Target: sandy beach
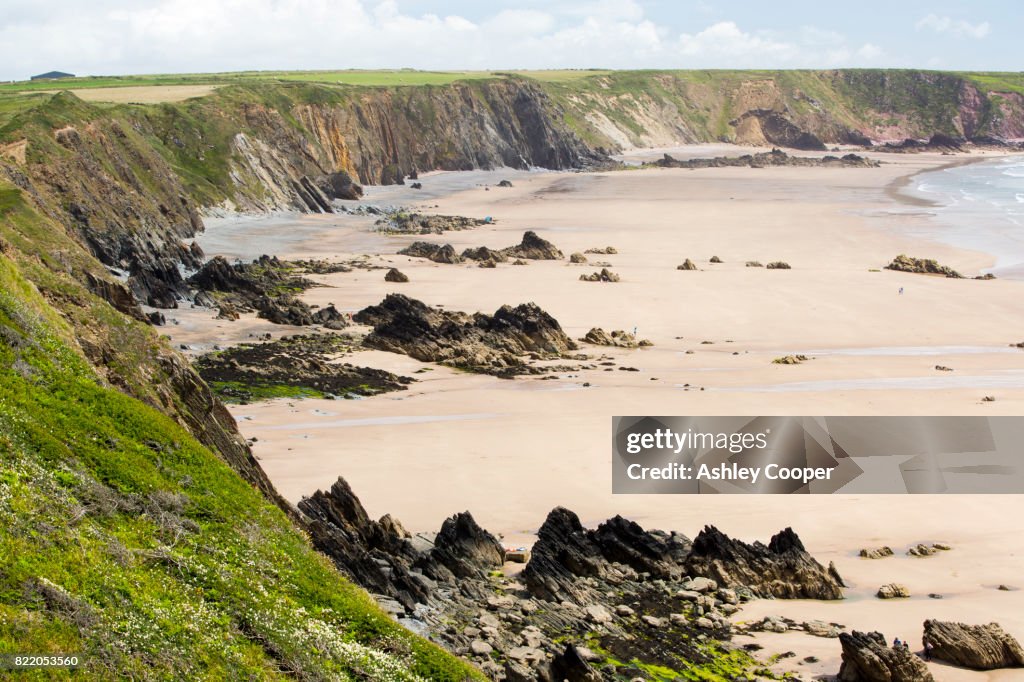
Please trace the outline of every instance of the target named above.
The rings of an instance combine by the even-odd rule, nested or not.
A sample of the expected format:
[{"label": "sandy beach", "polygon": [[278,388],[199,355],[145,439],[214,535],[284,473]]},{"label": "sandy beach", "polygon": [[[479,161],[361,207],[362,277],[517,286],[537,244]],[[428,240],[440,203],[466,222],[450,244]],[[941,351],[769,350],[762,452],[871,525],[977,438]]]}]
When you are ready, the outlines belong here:
[{"label": "sandy beach", "polygon": [[[930,207],[900,194],[907,177],[951,162],[939,154],[883,155],[880,168],[653,169],[600,173],[480,173],[462,180],[426,173],[423,188],[444,182],[447,189],[424,197],[407,188],[389,189],[377,197],[443,214],[495,218],[492,226],[425,237],[387,236],[368,231],[373,220],[338,215],[264,218],[258,238],[232,257],[265,252],[287,257],[346,259],[369,253],[374,264],[399,267],[412,281],[402,284],[385,283],[381,269],[318,276],[324,286],[306,292],[305,301],[355,312],[396,291],[453,310],[492,312],[501,305],[535,301],[577,339],[592,327],[633,330],[655,344],[643,350],[583,347],[638,372],[586,370],[543,381],[528,377],[511,381],[429,366],[401,355],[361,351],[346,360],[418,378],[408,391],[349,401],[278,401],[231,407],[263,467],[284,496],[294,502],[344,475],[374,517],[389,512],[413,530],[437,529],[446,516],[466,509],[510,545],[527,544],[551,507],[565,505],[591,525],[619,513],[649,528],[677,529],[692,537],[707,523],[745,540],[762,540],[791,525],[822,564],[833,560],[850,587],[842,603],[763,601],[745,607],[738,621],[774,615],[823,620],[918,641],[925,617],[999,623],[1024,639],[1024,591],[997,591],[998,584],[1017,585],[1024,568],[1024,542],[1016,528],[1024,503],[1020,496],[612,496],[609,437],[612,415],[671,414],[829,415],[833,414],[1014,415],[1024,411],[1024,352],[1008,346],[1024,339],[1020,310],[1024,281],[955,280],[881,270],[897,254],[931,258],[973,277],[994,264],[993,256],[908,236],[932,218]],[[525,230],[534,230],[567,254],[612,245],[619,253],[587,257],[609,263],[622,282],[609,284],[577,281],[600,267],[555,261],[482,269],[472,264],[444,265],[393,254],[415,240],[497,248],[517,243]],[[181,310],[167,329],[175,342],[197,350],[249,340],[249,334],[270,332],[275,336],[299,331],[254,320],[214,321],[209,310]],[[802,634],[759,635],[766,652],[796,651],[784,664],[806,676],[836,672],[839,643]],[[247,224],[222,220],[201,241],[211,256]],[[984,674],[932,666],[939,680],[1009,680],[1015,672]],[[907,547],[924,541],[949,543],[954,551],[920,559],[903,556]],[[887,582],[907,583],[914,598],[888,603],[872,597]],[[885,544],[897,555],[876,562],[857,558],[858,549]],[[789,367],[771,360],[795,352],[812,356],[808,362]],[[750,260],[788,262],[792,270],[744,267]],[[698,263],[699,271],[676,270],[687,257]],[[513,188],[493,187],[504,176],[513,180]],[[820,663],[797,664],[810,654]]]}]

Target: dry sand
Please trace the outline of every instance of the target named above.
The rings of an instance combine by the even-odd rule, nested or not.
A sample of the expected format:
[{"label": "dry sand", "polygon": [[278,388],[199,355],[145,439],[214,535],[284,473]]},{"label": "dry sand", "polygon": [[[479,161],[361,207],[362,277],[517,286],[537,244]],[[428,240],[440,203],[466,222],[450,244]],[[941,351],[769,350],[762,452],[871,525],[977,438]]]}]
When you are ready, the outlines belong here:
[{"label": "dry sand", "polygon": [[[335,216],[302,218],[302,239],[287,240],[285,256],[349,256],[370,251],[410,276],[410,284],[385,283],[382,271],[358,271],[319,278],[331,287],[310,290],[305,299],[355,312],[394,291],[457,310],[492,312],[502,304],[535,301],[577,338],[593,327],[633,329],[656,344],[648,350],[607,350],[619,364],[637,367],[639,372],[589,370],[551,381],[494,379],[440,368],[412,375],[423,364],[402,356],[366,350],[350,360],[420,378],[408,391],[354,401],[282,401],[231,408],[246,435],[258,437],[254,452],[280,491],[294,502],[344,474],[374,517],[390,512],[412,529],[436,529],[447,515],[469,508],[484,527],[505,534],[507,544],[526,543],[552,506],[567,505],[592,525],[618,512],[648,527],[672,528],[694,536],[706,522],[746,540],[763,539],[792,525],[817,559],[833,562],[852,585],[843,603],[762,602],[746,607],[740,620],[772,614],[824,619],[918,642],[924,617],[997,622],[1024,641],[1024,592],[998,592],[996,585],[1024,581],[1024,542],[1017,523],[1024,505],[1020,496],[612,496],[610,419],[617,414],[1020,414],[1024,408],[1024,354],[1007,346],[1021,340],[1021,281],[954,280],[876,270],[900,253],[936,259],[972,276],[993,263],[991,256],[913,239],[904,233],[930,219],[927,208],[896,201],[886,187],[909,174],[948,163],[948,156],[881,156],[887,165],[876,169],[769,168],[765,169],[648,170],[597,174],[521,174],[510,189],[476,187],[429,201],[438,213],[495,217],[496,225],[427,238],[456,246],[507,247],[532,228],[566,253],[613,244],[620,254],[589,258],[608,261],[623,280],[615,285],[576,281],[596,268],[551,261],[486,269],[389,255],[418,237],[373,236]],[[783,663],[804,674],[837,670],[839,642],[791,634],[760,636],[768,654],[792,649],[800,655]],[[901,556],[906,547],[921,541],[947,541],[955,550],[922,560]],[[170,332],[185,343],[211,338],[200,314]],[[882,583],[909,584],[914,599],[884,603],[871,596]],[[858,548],[890,544],[900,556],[873,562],[856,558]],[[1011,679],[1007,676],[934,668],[938,680]],[[816,357],[801,366],[772,365],[774,356],[803,352]],[[787,261],[792,271],[743,267],[746,260]],[[218,343],[231,342],[231,323],[218,323]],[[700,272],[676,271],[686,257],[698,262]],[[810,653],[823,660],[814,667],[795,664]],[[935,371],[937,363],[955,368],[951,373]],[[239,325],[241,338],[255,329]]]},{"label": "dry sand", "polygon": [[[210,94],[221,86],[215,85],[152,85],[146,86],[105,87],[91,88],[70,88],[66,89],[84,101],[138,104],[151,104],[169,102],[177,102]],[[55,90],[38,90],[29,92],[55,93],[63,91],[55,88]]]}]

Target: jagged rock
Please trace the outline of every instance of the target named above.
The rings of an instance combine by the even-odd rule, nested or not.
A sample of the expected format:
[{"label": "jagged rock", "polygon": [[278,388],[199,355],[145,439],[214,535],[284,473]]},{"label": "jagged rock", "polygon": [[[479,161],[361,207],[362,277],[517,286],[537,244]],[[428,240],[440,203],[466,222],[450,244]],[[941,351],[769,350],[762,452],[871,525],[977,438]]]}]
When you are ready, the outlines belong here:
[{"label": "jagged rock", "polygon": [[962,623],[933,620],[925,620],[924,625],[924,639],[933,646],[932,656],[955,665],[975,670],[991,670],[999,668],[1018,667],[1024,666],[1024,649],[1014,637],[1007,633],[996,622],[985,625],[969,625]]},{"label": "jagged rock", "polygon": [[619,282],[620,278],[619,275],[610,271],[606,268],[602,268],[599,272],[595,272],[589,275],[580,275],[579,279],[582,281],[599,282]]},{"label": "jagged rock", "polygon": [[345,171],[340,171],[322,176],[316,181],[316,185],[325,196],[330,199],[359,200],[363,195],[363,188],[358,184]]},{"label": "jagged rock", "polygon": [[913,273],[942,275],[948,278],[964,278],[961,274],[947,266],[942,266],[932,259],[913,258],[903,254],[900,254],[884,267],[890,270]]},{"label": "jagged rock", "polygon": [[461,255],[462,259],[484,262],[507,262],[508,256],[502,251],[496,251],[484,246],[473,248],[468,248],[463,251]]},{"label": "jagged rock", "polygon": [[505,248],[501,251],[509,258],[520,258],[532,260],[559,260],[563,258],[562,252],[549,242],[540,237],[533,231],[526,231],[523,236],[521,243],[515,246]]},{"label": "jagged rock", "polygon": [[911,596],[908,588],[901,584],[895,583],[892,583],[881,586],[875,595],[880,599],[908,598]]},{"label": "jagged rock", "polygon": [[793,365],[800,364],[809,360],[809,359],[806,355],[799,354],[795,355],[789,355],[776,358],[772,360],[772,364]]},{"label": "jagged rock", "polygon": [[765,269],[773,269],[788,270],[792,268],[788,263],[781,261],[777,261],[773,262],[769,262]]},{"label": "jagged rock", "polygon": [[458,578],[479,577],[488,570],[502,565],[504,560],[504,550],[496,538],[477,524],[471,514],[467,511],[446,519],[434,541],[434,559],[441,562]]},{"label": "jagged rock", "polygon": [[940,551],[944,551],[950,549],[949,546],[939,543],[928,545],[922,543],[911,547],[907,551],[907,556],[918,557],[926,557],[935,555]]},{"label": "jagged rock", "polygon": [[401,250],[397,254],[407,256],[425,258],[434,262],[448,264],[454,264],[462,262],[462,258],[458,255],[450,244],[440,245],[422,241],[418,241]]},{"label": "jagged rock", "polygon": [[687,258],[682,265],[677,266],[677,270],[693,271],[698,270],[697,266],[691,259]]},{"label": "jagged rock", "polygon": [[588,262],[588,260],[584,254],[577,252],[571,254],[569,259],[571,263],[578,264],[584,264]]},{"label": "jagged rock", "polygon": [[381,304],[364,309],[354,316],[355,321],[374,326],[373,332],[364,339],[364,345],[383,350],[404,353],[425,362],[437,362],[487,373],[504,374],[529,372],[524,356],[528,354],[557,357],[577,348],[576,344],[564,333],[556,320],[531,302],[514,307],[504,306],[492,315],[479,313],[472,315],[432,308],[417,300],[398,294],[387,295]]},{"label": "jagged rock", "polygon": [[166,324],[166,319],[163,313],[155,311],[148,314],[147,318],[150,323],[155,326],[162,326]]},{"label": "jagged rock", "polygon": [[893,551],[889,546],[882,546],[882,547],[870,549],[860,549],[859,556],[863,558],[874,559],[879,559],[895,555]]},{"label": "jagged rock", "polygon": [[397,269],[391,267],[385,275],[385,281],[396,283],[404,283],[409,282],[409,277]]},{"label": "jagged rock", "polygon": [[577,647],[570,643],[565,646],[565,650],[554,658],[551,663],[552,680],[572,682],[600,682],[601,676],[584,658]]},{"label": "jagged rock", "polygon": [[[386,211],[385,216],[376,221],[375,226],[378,230],[390,233],[413,234],[440,234],[450,231],[458,231],[475,228],[493,221],[459,216],[435,215],[412,213],[402,210]],[[419,186],[412,189],[421,189],[422,185],[418,183],[412,183]]]},{"label": "jagged rock", "polygon": [[741,585],[747,586],[760,596],[781,598],[842,599],[843,581],[831,564],[827,569],[807,553],[798,536],[790,527],[773,536],[767,546],[757,542],[752,545],[730,538],[713,526],[706,526],[694,541],[685,565],[688,574],[713,578],[721,585],[727,587]]},{"label": "jagged rock", "polygon": [[594,327],[580,340],[596,345],[629,348],[645,347],[654,345],[648,340],[637,340],[633,334],[620,330],[614,330],[609,334],[602,329]]},{"label": "jagged rock", "polygon": [[760,261],[752,260],[754,261],[748,261],[745,263],[745,267],[763,267],[762,263],[758,262]]},{"label": "jagged rock", "polygon": [[902,647],[890,647],[882,634],[877,632],[867,633],[855,631],[851,633],[840,633],[839,638],[842,648],[842,662],[838,675],[839,682],[935,682],[925,663],[907,648]]},{"label": "jagged rock", "polygon": [[596,247],[587,249],[584,253],[590,254],[613,255],[617,254],[618,252],[616,248],[612,246],[607,246],[602,248]]}]

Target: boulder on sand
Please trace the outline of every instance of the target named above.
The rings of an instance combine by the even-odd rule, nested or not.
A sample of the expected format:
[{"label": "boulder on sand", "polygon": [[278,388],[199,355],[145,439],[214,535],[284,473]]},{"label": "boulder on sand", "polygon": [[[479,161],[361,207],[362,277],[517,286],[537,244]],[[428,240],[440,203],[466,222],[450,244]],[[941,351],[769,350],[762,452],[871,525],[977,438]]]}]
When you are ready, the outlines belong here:
[{"label": "boulder on sand", "polygon": [[1024,650],[1015,638],[1003,630],[999,624],[973,625],[935,620],[925,620],[924,625],[924,639],[933,646],[932,656],[955,665],[976,670],[991,670],[1001,668],[1024,666]]},{"label": "boulder on sand", "polygon": [[582,281],[597,282],[619,282],[620,278],[618,274],[612,272],[606,268],[602,268],[599,272],[595,272],[589,275],[580,275],[579,279]]},{"label": "boulder on sand", "polygon": [[677,266],[677,270],[681,270],[694,271],[698,269],[697,265],[691,260],[692,259],[687,258],[682,265]]},{"label": "boulder on sand", "polygon": [[407,256],[425,258],[434,262],[448,264],[456,264],[462,262],[462,258],[458,255],[450,244],[440,245],[422,241],[418,241],[401,250],[397,254]]},{"label": "boulder on sand", "polygon": [[842,649],[842,661],[838,676],[839,682],[934,682],[934,678],[924,661],[905,647],[890,647],[882,633],[876,632],[866,633],[854,631],[850,633],[840,633],[839,638]]},{"label": "boulder on sand", "polygon": [[396,268],[391,268],[385,275],[384,281],[396,283],[404,283],[409,282],[409,277]]},{"label": "boulder on sand", "polygon": [[526,231],[520,244],[501,250],[509,258],[520,258],[534,260],[561,260],[564,254],[551,243],[540,237],[533,231]]}]

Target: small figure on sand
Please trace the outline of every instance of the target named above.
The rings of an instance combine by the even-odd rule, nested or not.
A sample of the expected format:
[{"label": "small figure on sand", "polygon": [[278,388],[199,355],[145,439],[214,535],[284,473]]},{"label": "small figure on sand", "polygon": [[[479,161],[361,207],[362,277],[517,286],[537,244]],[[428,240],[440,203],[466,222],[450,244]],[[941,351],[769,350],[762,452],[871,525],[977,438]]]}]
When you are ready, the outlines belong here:
[{"label": "small figure on sand", "polygon": [[900,295],[903,295],[904,292],[904,288],[901,286],[898,291],[899,296]]},{"label": "small figure on sand", "polygon": [[634,326],[633,331],[633,336],[635,337],[637,334],[638,327]]},{"label": "small figure on sand", "polygon": [[924,661],[931,661],[933,648],[934,648],[930,641],[926,639],[924,642]]}]

